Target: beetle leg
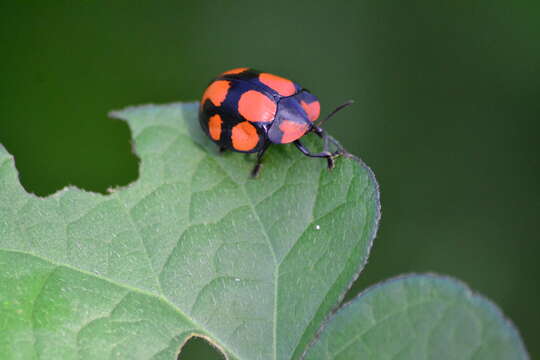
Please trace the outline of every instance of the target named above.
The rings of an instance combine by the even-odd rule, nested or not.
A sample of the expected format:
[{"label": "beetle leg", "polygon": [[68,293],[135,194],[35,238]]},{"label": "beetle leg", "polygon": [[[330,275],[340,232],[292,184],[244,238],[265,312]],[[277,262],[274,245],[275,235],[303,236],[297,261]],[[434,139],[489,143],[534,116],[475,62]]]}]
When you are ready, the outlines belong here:
[{"label": "beetle leg", "polygon": [[313,132],[321,138],[323,139],[323,150],[324,152],[328,152],[328,137],[326,133],[322,128],[315,126],[313,126],[312,129]]},{"label": "beetle leg", "polygon": [[326,158],[327,160],[329,170],[334,168],[334,158],[338,156],[341,153],[339,152],[330,153],[329,151],[325,151],[318,153],[312,153],[302,144],[300,140],[295,140],[297,141],[294,141],[295,146],[305,155],[309,157],[322,158]]},{"label": "beetle leg", "polygon": [[312,126],[312,131],[317,135],[323,139],[323,152],[328,152],[329,150],[329,145],[330,141],[333,145],[335,145],[337,149],[333,154],[335,156],[342,154],[343,150],[342,146],[334,140],[329,136],[327,134],[324,129],[321,128],[316,126]]},{"label": "beetle leg", "polygon": [[321,128],[314,125],[312,127],[312,131],[317,135],[322,138],[325,136],[325,131]]},{"label": "beetle leg", "polygon": [[251,172],[251,176],[252,178],[256,178],[258,175],[260,171],[262,164],[262,158],[264,154],[268,148],[270,144],[270,142],[267,142],[263,147],[257,154],[256,164],[253,168]]}]

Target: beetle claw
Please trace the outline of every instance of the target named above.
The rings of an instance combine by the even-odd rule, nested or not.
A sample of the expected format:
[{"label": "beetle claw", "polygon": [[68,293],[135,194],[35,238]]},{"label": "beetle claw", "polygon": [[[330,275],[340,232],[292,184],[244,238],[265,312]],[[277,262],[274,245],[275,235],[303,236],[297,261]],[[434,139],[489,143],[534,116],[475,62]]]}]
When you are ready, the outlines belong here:
[{"label": "beetle claw", "polygon": [[251,172],[251,178],[257,178],[259,174],[261,169],[262,163],[257,163],[253,168]]},{"label": "beetle claw", "polygon": [[333,156],[330,156],[327,158],[328,168],[330,170],[334,169],[335,165],[335,161]]}]

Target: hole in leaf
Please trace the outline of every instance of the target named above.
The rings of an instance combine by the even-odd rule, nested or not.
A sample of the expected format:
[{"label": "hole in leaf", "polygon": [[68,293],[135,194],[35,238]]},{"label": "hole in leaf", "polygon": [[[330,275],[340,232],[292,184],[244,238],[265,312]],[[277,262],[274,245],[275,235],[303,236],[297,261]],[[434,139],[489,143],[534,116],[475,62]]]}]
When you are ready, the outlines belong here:
[{"label": "hole in leaf", "polygon": [[86,115],[76,120],[67,114],[58,120],[28,117],[23,127],[18,120],[0,122],[0,141],[14,157],[20,181],[26,191],[41,196],[47,196],[69,185],[89,191],[107,194],[109,189],[130,184],[138,178],[139,160],[132,150],[130,130],[126,122],[107,118],[102,115],[97,118]]},{"label": "hole in leaf", "polygon": [[206,339],[202,337],[198,336],[192,336],[183,346],[177,360],[225,360],[225,357],[221,351],[215,347]]}]

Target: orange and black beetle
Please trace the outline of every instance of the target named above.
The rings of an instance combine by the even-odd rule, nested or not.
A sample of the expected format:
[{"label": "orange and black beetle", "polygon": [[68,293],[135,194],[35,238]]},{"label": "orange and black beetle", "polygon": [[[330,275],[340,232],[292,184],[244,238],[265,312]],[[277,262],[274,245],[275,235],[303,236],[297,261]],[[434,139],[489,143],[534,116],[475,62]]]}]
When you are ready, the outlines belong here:
[{"label": "orange and black beetle", "polygon": [[[334,166],[334,158],[343,153],[341,148],[333,152],[327,150],[327,137],[324,131],[314,123],[318,119],[320,112],[320,104],[317,98],[307,90],[290,80],[278,76],[248,68],[238,68],[222,73],[210,83],[204,93],[200,104],[199,119],[202,129],[219,146],[221,151],[230,150],[246,153],[258,153],[257,162],[252,171],[252,176],[256,176],[260,169],[262,156],[271,144],[280,144],[293,143],[304,154],[311,157],[326,158],[330,169]],[[325,147],[324,151],[319,153],[311,153],[301,142],[299,138],[312,131],[324,139]],[[339,110],[353,102],[347,102],[332,112],[325,120]]]}]

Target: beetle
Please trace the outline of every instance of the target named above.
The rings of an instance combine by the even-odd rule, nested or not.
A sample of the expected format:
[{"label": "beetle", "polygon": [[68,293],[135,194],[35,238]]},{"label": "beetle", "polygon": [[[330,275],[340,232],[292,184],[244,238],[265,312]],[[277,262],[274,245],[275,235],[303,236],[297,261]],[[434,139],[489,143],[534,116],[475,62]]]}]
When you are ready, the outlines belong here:
[{"label": "beetle", "polygon": [[[326,135],[320,125],[338,111],[353,103],[349,101],[339,106],[322,121],[316,124],[320,114],[320,103],[315,95],[291,80],[265,72],[243,67],[224,72],[212,80],[204,92],[199,106],[199,121],[203,131],[219,146],[220,151],[231,150],[243,153],[257,153],[256,164],[251,172],[251,177],[256,177],[260,171],[263,155],[271,144],[283,144],[292,143],[306,156],[318,158],[326,158],[329,170],[334,167],[334,159],[343,153],[343,148],[334,140]],[[308,150],[299,139],[311,131],[325,140],[323,152],[315,153]],[[338,148],[331,153],[328,149],[329,141]]]}]

